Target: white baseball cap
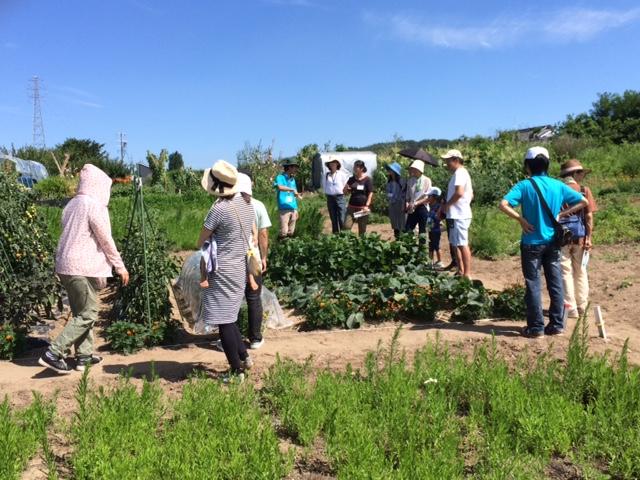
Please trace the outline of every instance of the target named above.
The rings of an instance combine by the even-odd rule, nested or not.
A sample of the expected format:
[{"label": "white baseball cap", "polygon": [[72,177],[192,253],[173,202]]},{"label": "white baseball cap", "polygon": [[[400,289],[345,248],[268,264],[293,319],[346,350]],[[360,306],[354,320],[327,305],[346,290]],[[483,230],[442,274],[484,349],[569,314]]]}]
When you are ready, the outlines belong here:
[{"label": "white baseball cap", "polygon": [[539,155],[543,155],[548,161],[550,157],[547,149],[543,147],[535,146],[537,147],[532,147],[527,150],[525,157],[526,160],[534,159],[535,158]]},{"label": "white baseball cap", "polygon": [[454,149],[450,149],[443,155],[440,157],[443,159],[457,158],[462,160],[464,159],[460,150]]},{"label": "white baseball cap", "polygon": [[237,191],[240,193],[244,193],[252,196],[252,183],[250,178],[248,175],[239,172],[237,179]]}]

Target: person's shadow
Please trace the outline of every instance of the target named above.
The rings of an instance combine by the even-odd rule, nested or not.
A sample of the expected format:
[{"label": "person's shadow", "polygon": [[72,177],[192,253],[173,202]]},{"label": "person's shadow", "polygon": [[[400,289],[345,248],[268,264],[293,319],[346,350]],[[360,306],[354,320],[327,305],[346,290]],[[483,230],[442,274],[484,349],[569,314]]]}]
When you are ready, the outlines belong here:
[{"label": "person's shadow", "polygon": [[152,380],[157,378],[172,382],[181,382],[190,377],[202,373],[208,376],[218,377],[221,374],[204,363],[196,362],[156,361],[146,361],[128,364],[124,364],[104,365],[102,368],[105,373],[133,378]]},{"label": "person's shadow", "polygon": [[491,336],[517,337],[521,335],[520,327],[511,325],[499,325],[495,323],[472,323],[450,322],[436,322],[432,323],[413,324],[409,330],[454,330],[464,332],[473,332],[482,333]]}]

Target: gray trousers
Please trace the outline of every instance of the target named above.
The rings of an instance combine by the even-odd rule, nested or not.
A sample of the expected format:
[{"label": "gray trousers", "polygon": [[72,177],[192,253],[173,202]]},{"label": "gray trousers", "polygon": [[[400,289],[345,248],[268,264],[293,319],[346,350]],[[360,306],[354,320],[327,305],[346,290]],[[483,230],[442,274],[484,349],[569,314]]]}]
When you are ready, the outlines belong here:
[{"label": "gray trousers", "polygon": [[65,357],[70,351],[73,345],[75,348],[75,353],[77,357],[93,355],[94,339],[92,328],[98,317],[97,279],[80,276],[59,275],[62,284],[67,292],[72,313],[72,317],[58,336],[50,345],[50,350],[58,356]]}]

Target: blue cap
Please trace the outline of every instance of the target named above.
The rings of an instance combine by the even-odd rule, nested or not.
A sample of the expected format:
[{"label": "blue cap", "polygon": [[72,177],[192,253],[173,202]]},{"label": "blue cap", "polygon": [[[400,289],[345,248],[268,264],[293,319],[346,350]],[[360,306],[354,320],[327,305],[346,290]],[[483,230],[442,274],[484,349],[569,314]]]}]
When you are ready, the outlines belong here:
[{"label": "blue cap", "polygon": [[392,171],[398,175],[401,175],[401,166],[399,163],[395,162],[394,163],[387,165],[386,166],[387,169]]}]

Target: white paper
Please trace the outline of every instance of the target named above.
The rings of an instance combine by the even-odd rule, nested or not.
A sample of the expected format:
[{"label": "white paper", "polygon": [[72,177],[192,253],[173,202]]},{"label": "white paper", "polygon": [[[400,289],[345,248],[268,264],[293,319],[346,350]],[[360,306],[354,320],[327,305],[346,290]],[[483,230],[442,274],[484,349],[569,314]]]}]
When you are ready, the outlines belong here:
[{"label": "white paper", "polygon": [[586,269],[587,266],[589,262],[590,256],[590,254],[588,250],[584,250],[583,254],[582,259],[581,265],[582,269]]}]

